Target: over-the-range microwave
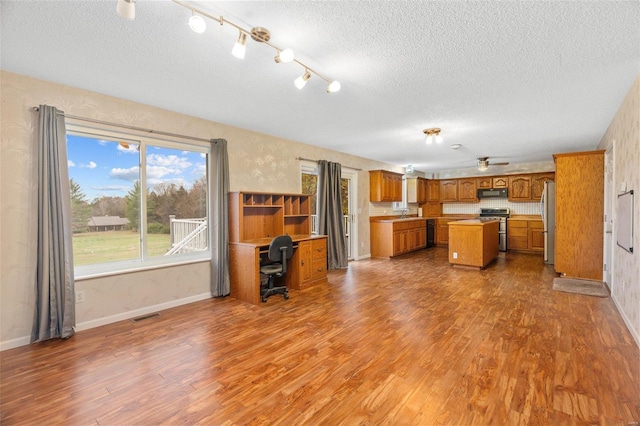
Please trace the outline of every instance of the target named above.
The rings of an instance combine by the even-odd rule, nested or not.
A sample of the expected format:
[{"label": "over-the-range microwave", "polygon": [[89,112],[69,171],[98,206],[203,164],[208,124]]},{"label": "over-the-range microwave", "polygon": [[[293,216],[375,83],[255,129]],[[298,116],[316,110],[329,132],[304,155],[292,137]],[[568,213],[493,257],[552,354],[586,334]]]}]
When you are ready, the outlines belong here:
[{"label": "over-the-range microwave", "polygon": [[508,195],[507,188],[494,188],[488,189],[477,189],[477,196],[479,199],[488,198],[507,198]]}]

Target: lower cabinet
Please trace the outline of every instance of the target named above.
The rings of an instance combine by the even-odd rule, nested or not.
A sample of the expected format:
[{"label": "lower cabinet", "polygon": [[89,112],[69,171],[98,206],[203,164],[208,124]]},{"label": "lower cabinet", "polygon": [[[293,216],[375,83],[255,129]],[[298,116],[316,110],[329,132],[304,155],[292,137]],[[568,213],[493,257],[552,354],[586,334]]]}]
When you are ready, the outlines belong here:
[{"label": "lower cabinet", "polygon": [[543,252],[544,250],[544,245],[543,222],[540,220],[518,219],[508,219],[507,236],[507,242],[508,250],[524,251]]},{"label": "lower cabinet", "polygon": [[298,285],[294,285],[293,288],[299,289],[314,285],[321,282],[325,282],[327,278],[327,260],[326,237],[319,239],[313,239],[300,242],[296,250],[297,254],[296,258],[298,273]]},{"label": "lower cabinet", "polygon": [[449,227],[448,223],[451,221],[448,219],[438,218],[436,228],[436,245],[448,245],[449,239]]},{"label": "lower cabinet", "polygon": [[426,219],[402,220],[371,221],[371,253],[372,257],[392,257],[413,251],[421,249],[426,247]]}]

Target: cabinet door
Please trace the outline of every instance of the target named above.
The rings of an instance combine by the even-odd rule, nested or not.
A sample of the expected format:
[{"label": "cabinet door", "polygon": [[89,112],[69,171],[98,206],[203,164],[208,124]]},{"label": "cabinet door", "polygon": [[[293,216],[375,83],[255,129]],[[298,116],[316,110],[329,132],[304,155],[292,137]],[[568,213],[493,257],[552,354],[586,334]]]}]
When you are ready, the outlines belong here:
[{"label": "cabinet door", "polygon": [[428,197],[428,187],[427,180],[421,177],[417,178],[417,202],[420,203],[424,203],[427,201]]},{"label": "cabinet door", "polygon": [[526,220],[508,220],[507,233],[507,243],[508,249],[515,250],[528,250],[528,225]]},{"label": "cabinet door", "polygon": [[509,183],[507,177],[500,176],[498,177],[493,177],[492,182],[492,187],[495,188],[508,188]]},{"label": "cabinet door", "polygon": [[440,200],[440,182],[437,180],[428,180],[427,183],[428,189],[427,200],[431,202],[439,202]]},{"label": "cabinet door", "polygon": [[529,221],[529,226],[528,245],[529,243],[528,249],[536,251],[544,251],[544,244],[543,221]]},{"label": "cabinet door", "polygon": [[423,205],[423,215],[427,217],[437,217],[441,215],[441,205],[439,202],[435,202],[429,201],[429,202]]},{"label": "cabinet door", "polygon": [[480,177],[482,178],[477,178],[477,187],[483,189],[489,189],[493,188],[493,182],[492,184],[493,179],[490,177]]},{"label": "cabinet door", "polygon": [[306,283],[312,280],[312,241],[301,241],[298,245],[299,267],[299,271],[300,275],[299,279],[300,283]]},{"label": "cabinet door", "polygon": [[531,201],[531,175],[519,175],[517,176],[509,176],[509,184],[508,199],[511,201]]},{"label": "cabinet door", "polygon": [[439,219],[437,220],[436,243],[439,245],[447,245],[449,240],[449,233],[448,220]]},{"label": "cabinet door", "polygon": [[470,178],[466,179],[458,179],[458,201],[465,202],[474,202],[478,201],[477,196],[477,188],[476,186],[477,182],[477,178]]},{"label": "cabinet door", "polygon": [[448,180],[440,180],[440,193],[442,202],[454,202],[458,201],[458,179],[450,179]]},{"label": "cabinet door", "polygon": [[541,199],[544,186],[544,183],[548,181],[553,181],[555,177],[555,173],[547,173],[543,174],[535,174],[531,176],[531,199],[535,201]]}]

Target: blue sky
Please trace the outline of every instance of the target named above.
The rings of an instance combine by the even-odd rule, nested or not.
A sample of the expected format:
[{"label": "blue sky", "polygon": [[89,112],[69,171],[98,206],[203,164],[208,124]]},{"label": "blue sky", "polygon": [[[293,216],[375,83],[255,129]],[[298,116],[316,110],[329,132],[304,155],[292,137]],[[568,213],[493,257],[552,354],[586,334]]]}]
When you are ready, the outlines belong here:
[{"label": "blue sky", "polygon": [[[123,197],[131,190],[135,181],[139,179],[139,156],[138,145],[133,143],[128,145],[108,140],[68,134],[67,139],[69,177],[81,186],[88,202],[103,196]],[[147,145],[147,186],[152,190],[157,183],[174,183],[189,189],[194,181],[206,174],[206,157],[203,153],[180,150]]]}]

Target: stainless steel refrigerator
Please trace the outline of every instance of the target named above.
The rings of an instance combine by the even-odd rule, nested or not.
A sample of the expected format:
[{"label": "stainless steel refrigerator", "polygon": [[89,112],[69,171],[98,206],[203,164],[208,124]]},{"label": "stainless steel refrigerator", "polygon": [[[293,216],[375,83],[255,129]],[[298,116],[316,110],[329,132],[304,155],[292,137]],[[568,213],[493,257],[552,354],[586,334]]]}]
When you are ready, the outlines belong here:
[{"label": "stainless steel refrigerator", "polygon": [[554,264],[555,258],[555,182],[550,181],[544,183],[544,188],[540,203],[541,214],[544,226],[544,264]]}]

